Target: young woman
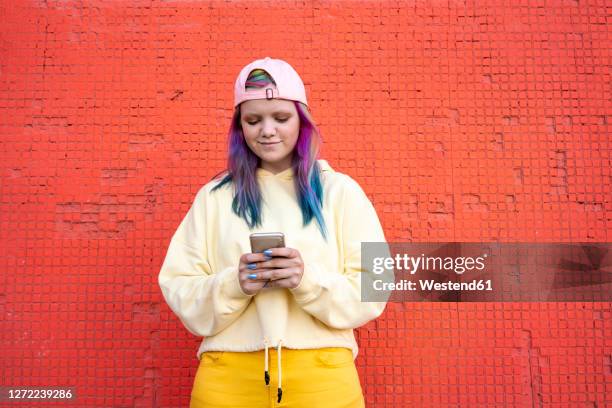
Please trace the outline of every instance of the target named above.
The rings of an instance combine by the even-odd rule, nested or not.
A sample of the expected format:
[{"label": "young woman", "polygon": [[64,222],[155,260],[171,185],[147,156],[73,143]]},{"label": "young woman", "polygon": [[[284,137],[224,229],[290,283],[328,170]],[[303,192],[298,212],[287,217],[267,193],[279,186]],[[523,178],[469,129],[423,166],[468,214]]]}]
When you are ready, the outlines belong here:
[{"label": "young woman", "polygon": [[[191,396],[191,407],[364,407],[364,399],[354,361],[359,351],[352,330],[381,315],[385,302],[362,302],[361,297],[361,275],[371,271],[361,266],[361,241],[385,242],[385,237],[375,210],[360,186],[347,175],[334,171],[325,160],[318,160],[320,135],[309,111],[303,81],[287,62],[267,57],[252,62],[242,69],[235,83],[234,115],[230,126],[228,169],[199,190],[192,205],[173,236],[159,275],[159,282],[165,301],[192,334],[205,337],[197,353],[200,362]],[[249,235],[255,232],[283,232],[286,247],[269,249],[261,253],[251,253]]]}]

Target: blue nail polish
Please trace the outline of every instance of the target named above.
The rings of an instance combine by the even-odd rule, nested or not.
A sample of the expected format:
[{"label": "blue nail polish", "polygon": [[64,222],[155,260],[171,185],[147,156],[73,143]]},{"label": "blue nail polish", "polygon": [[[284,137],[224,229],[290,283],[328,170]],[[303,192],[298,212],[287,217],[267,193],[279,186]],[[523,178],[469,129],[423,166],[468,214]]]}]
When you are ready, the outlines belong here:
[{"label": "blue nail polish", "polygon": [[269,258],[272,254],[272,250],[271,249],[267,249],[263,251],[264,255],[269,256]]},{"label": "blue nail polish", "polygon": [[272,256],[270,256],[266,255],[265,258],[265,260],[269,260],[272,259]]},{"label": "blue nail polish", "polygon": [[256,264],[254,263],[249,263],[247,266],[247,268],[252,270],[255,269],[256,269]]},{"label": "blue nail polish", "polygon": [[250,279],[255,279],[257,278],[257,274],[249,274],[248,277]]}]

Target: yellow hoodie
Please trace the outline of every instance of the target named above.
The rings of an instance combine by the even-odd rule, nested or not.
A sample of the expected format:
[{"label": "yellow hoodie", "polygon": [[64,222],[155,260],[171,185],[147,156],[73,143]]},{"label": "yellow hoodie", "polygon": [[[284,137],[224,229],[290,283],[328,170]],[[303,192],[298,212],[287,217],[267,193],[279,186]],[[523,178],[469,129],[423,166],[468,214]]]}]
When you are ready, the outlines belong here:
[{"label": "yellow hoodie", "polygon": [[[210,191],[219,181],[211,181],[199,189],[191,207],[173,235],[158,278],[159,285],[167,304],[192,334],[204,337],[197,353],[199,359],[204,351],[234,351],[247,352],[281,346],[296,349],[307,349],[327,347],[344,347],[352,349],[354,359],[359,351],[352,330],[381,315],[386,302],[361,302],[361,241],[386,242],[382,228],[373,206],[357,182],[347,175],[334,171],[325,160],[318,160],[321,167],[324,199],[323,213],[329,234],[327,242],[323,239],[315,219],[304,228],[301,210],[297,201],[292,168],[276,174],[260,168],[256,172],[262,195],[262,227],[251,230],[243,219],[235,215],[231,209],[233,188],[231,183],[214,192]],[[304,272],[300,284],[294,289],[279,288],[265,289],[253,296],[243,293],[238,280],[238,265],[241,254],[251,253],[249,235],[254,232],[282,232],[285,236],[285,246],[299,250],[304,263]]]}]

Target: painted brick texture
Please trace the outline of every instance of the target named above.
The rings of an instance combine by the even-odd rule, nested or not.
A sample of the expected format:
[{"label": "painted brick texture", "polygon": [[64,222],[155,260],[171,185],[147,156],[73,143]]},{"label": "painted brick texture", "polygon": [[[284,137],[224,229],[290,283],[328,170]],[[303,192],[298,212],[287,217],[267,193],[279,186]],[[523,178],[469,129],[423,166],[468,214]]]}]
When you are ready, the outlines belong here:
[{"label": "painted brick texture", "polygon": [[[606,1],[231,1],[0,1],[0,125],[2,182],[0,186],[0,386],[75,386],[77,399],[44,406],[113,407],[187,407],[197,364],[195,355],[200,339],[190,336],[162,299],[156,278],[170,239],[200,186],[224,168],[235,77],[243,65],[265,55],[290,61],[305,81],[312,111],[323,135],[323,158],[358,181],[374,203],[389,241],[606,242],[612,237],[610,60],[611,4]],[[361,349],[357,364],[368,407],[612,407],[612,303],[391,303],[381,318],[356,331]]]}]

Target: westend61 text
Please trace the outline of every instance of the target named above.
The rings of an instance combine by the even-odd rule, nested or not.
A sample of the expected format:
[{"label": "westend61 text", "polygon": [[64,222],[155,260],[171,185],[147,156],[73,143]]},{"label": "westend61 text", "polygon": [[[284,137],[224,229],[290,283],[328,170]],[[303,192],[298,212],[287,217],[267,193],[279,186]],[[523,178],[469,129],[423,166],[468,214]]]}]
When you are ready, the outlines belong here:
[{"label": "westend61 text", "polygon": [[[444,282],[437,282],[433,280],[418,280],[418,284],[420,290],[429,291],[433,290],[440,291],[493,291],[491,280],[474,280],[467,282],[454,282],[450,281]],[[378,291],[387,291],[400,290],[404,291],[409,290],[411,291],[418,290],[416,282],[409,280],[401,280],[397,282],[384,282],[381,280],[374,280],[373,285],[374,289]]]}]

